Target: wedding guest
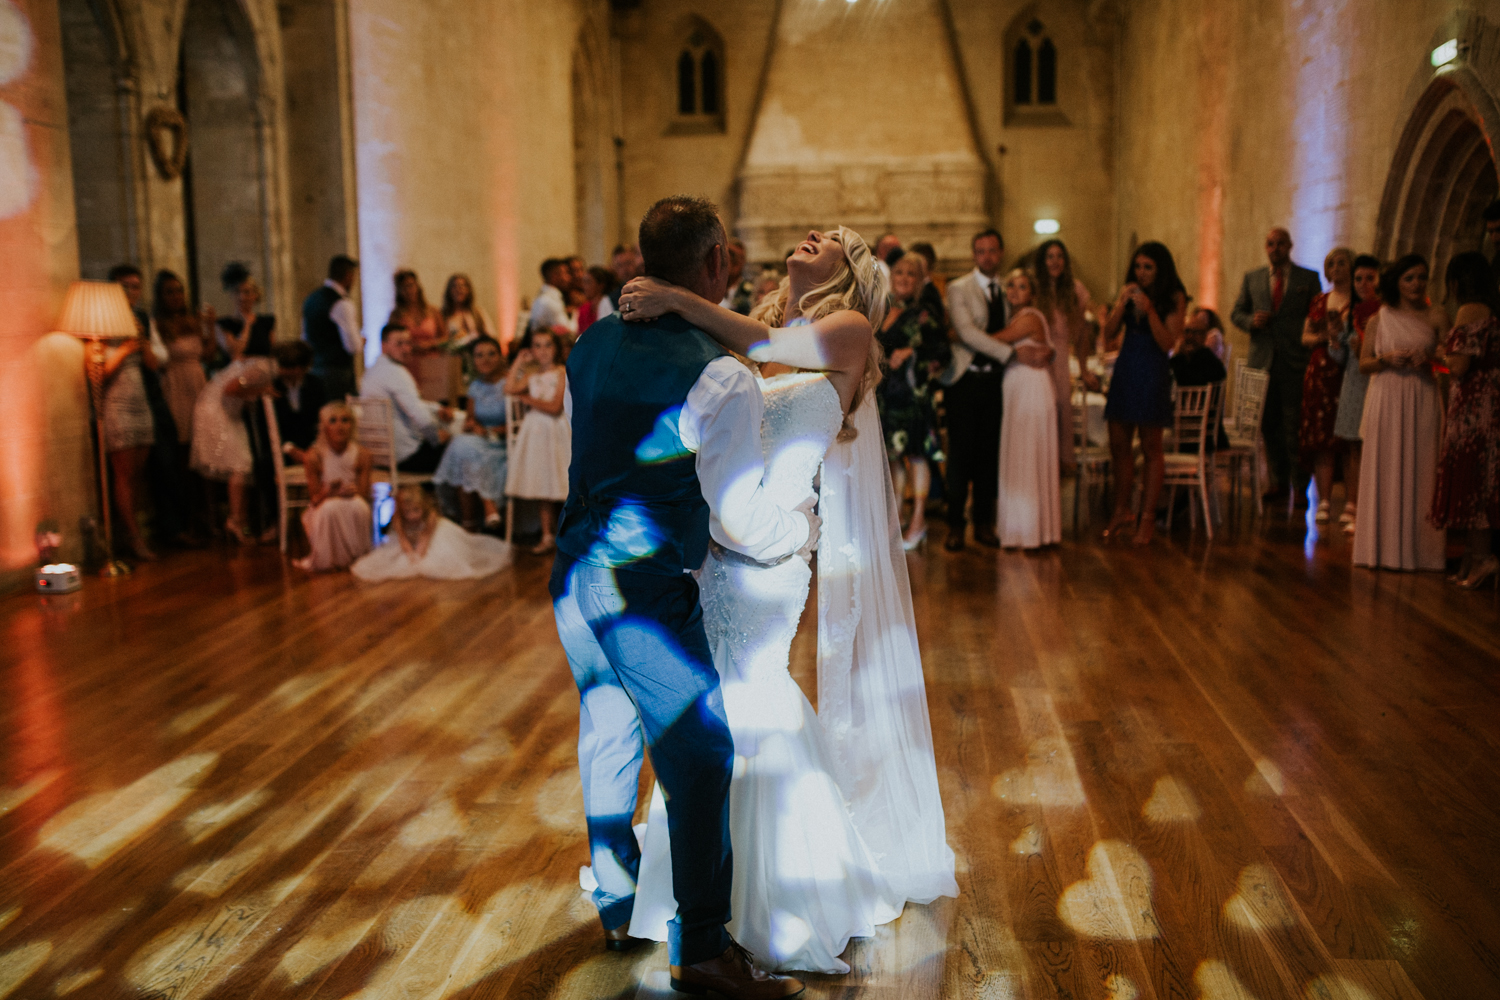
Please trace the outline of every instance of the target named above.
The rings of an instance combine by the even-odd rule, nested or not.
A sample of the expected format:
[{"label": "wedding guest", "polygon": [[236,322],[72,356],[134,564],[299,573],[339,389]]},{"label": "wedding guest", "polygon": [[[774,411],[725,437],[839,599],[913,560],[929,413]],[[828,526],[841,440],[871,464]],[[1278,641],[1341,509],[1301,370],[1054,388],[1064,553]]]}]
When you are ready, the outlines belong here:
[{"label": "wedding guest", "polygon": [[945,315],[940,296],[935,303],[921,294],[928,285],[926,260],[918,253],[904,255],[892,269],[892,301],[877,337],[884,352],[883,378],[877,387],[876,398],[898,505],[904,501],[909,468],[913,497],[913,513],[903,540],[908,551],[920,545],[927,535],[925,509],[931,486],[930,464],[944,461],[933,395],[938,387],[937,377],[952,360]]},{"label": "wedding guest", "polygon": [[353,563],[350,570],[356,578],[366,582],[423,577],[448,580],[477,578],[497,572],[510,562],[510,546],[502,540],[468,533],[438,514],[434,500],[418,486],[403,486],[397,490],[395,512],[387,539],[379,548],[365,554]]},{"label": "wedding guest", "polygon": [[178,441],[184,452],[192,437],[194,408],[207,380],[203,365],[203,359],[209,343],[204,324],[190,309],[184,283],[174,272],[163,270],[157,273],[154,283],[152,323],[168,354],[168,360],[162,371],[163,394],[172,413]]},{"label": "wedding guest", "polygon": [[578,328],[580,335],[597,320],[612,314],[615,308],[608,295],[613,289],[614,277],[606,268],[595,266],[586,271],[581,284],[582,297],[583,301],[578,314]]},{"label": "wedding guest", "polygon": [[566,377],[557,335],[543,328],[531,331],[531,345],[522,350],[505,384],[505,392],[529,407],[518,434],[513,462],[508,471],[507,495],[521,499],[540,501],[541,539],[531,551],[535,554],[543,554],[554,549],[557,512],[568,491],[568,469],[571,457],[571,437],[567,419],[563,411]]},{"label": "wedding guest", "polygon": [[943,547],[950,552],[964,549],[966,512],[971,486],[973,495],[971,513],[975,542],[993,548],[1001,544],[995,532],[995,509],[1005,366],[1014,354],[1019,362],[1041,368],[1050,366],[1051,350],[1023,340],[1015,348],[992,337],[1007,325],[1010,311],[998,277],[1004,246],[1000,233],[990,228],[975,235],[970,243],[975,269],[950,284],[948,291],[948,311],[951,322],[953,360],[943,378],[948,424],[947,505],[948,534]]},{"label": "wedding guest", "polygon": [[250,540],[252,532],[247,517],[255,458],[245,414],[248,404],[273,391],[273,370],[268,356],[249,353],[253,344],[257,350],[267,345],[255,339],[253,324],[236,332],[226,332],[226,346],[231,362],[214,375],[198,398],[193,420],[194,432],[191,448],[191,467],[206,479],[227,482],[230,513],[224,529],[237,542],[243,544]]},{"label": "wedding guest", "polygon": [[541,266],[542,286],[533,302],[527,330],[547,329],[565,337],[574,337],[578,334],[577,317],[567,312],[567,293],[571,287],[571,270],[566,260],[558,258],[548,258]]},{"label": "wedding guest", "polygon": [[777,291],[779,287],[781,275],[774,268],[763,268],[756,280],[753,294],[754,298],[754,305],[758,305],[767,296]]},{"label": "wedding guest", "polygon": [[394,419],[393,451],[400,471],[418,474],[435,472],[451,437],[445,423],[451,418],[451,411],[445,406],[438,407],[436,413],[420,396],[414,378],[407,367],[412,351],[410,333],[400,323],[389,323],[382,330],[382,354],[365,373],[360,398],[387,401],[392,407]]},{"label": "wedding guest", "polygon": [[874,256],[879,267],[889,276],[891,264],[904,253],[899,237],[889,232],[880,237],[874,248]]},{"label": "wedding guest", "polygon": [[457,372],[454,358],[448,351],[449,331],[443,315],[427,303],[425,293],[415,272],[409,269],[400,269],[394,275],[396,302],[387,323],[396,323],[406,328],[411,338],[411,356],[406,366],[412,374],[422,399],[451,404],[455,401]]},{"label": "wedding guest", "polygon": [[[126,544],[139,560],[152,560],[157,557],[146,544],[138,525],[136,487],[143,477],[158,436],[158,416],[152,408],[148,384],[164,361],[154,348],[149,325],[143,325],[136,307],[140,294],[140,273],[129,264],[110,271],[110,280],[121,284],[137,322],[137,335],[105,350],[103,411],[98,418],[102,420],[114,505]],[[176,435],[169,414],[165,414],[163,432]],[[168,528],[172,535],[180,534],[180,526],[174,523]],[[133,277],[133,289],[125,284]]]},{"label": "wedding guest", "polygon": [[1335,424],[1335,433],[1345,449],[1345,480],[1346,500],[1339,519],[1345,533],[1351,535],[1355,533],[1361,473],[1362,447],[1360,432],[1368,375],[1361,370],[1359,364],[1363,341],[1368,322],[1382,306],[1378,290],[1380,263],[1374,256],[1360,254],[1354,260],[1352,289],[1355,302],[1344,330],[1336,342],[1329,342],[1329,354],[1342,363],[1344,369]]},{"label": "wedding guest", "polygon": [[291,459],[312,445],[318,436],[322,410],[329,401],[321,379],[310,371],[313,357],[312,351],[304,341],[297,340],[279,344],[274,353],[277,364],[277,377],[273,384],[275,409],[279,434],[284,450],[288,445],[297,450],[288,454]]},{"label": "wedding guest", "polygon": [[1407,254],[1385,269],[1379,285],[1383,306],[1367,325],[1360,361],[1362,371],[1370,375],[1361,430],[1366,447],[1361,468],[1360,509],[1353,541],[1353,565],[1404,570],[1442,570],[1445,560],[1445,535],[1428,521],[1434,491],[1441,416],[1439,392],[1430,366],[1447,316],[1427,300],[1429,268],[1421,254]]},{"label": "wedding guest", "polygon": [[[1115,481],[1114,513],[1104,536],[1111,539],[1132,528],[1135,545],[1149,544],[1154,534],[1155,514],[1164,475],[1163,429],[1172,422],[1171,373],[1167,351],[1180,340],[1185,320],[1186,293],[1168,247],[1155,241],[1142,244],[1133,253],[1120,295],[1108,314],[1103,331],[1111,349],[1119,350],[1105,408]],[[1135,480],[1132,442],[1138,432],[1144,459],[1142,513],[1138,519],[1129,509]]]},{"label": "wedding guest", "polygon": [[615,281],[615,286],[609,295],[613,309],[618,312],[620,294],[625,283],[644,274],[644,263],[638,247],[634,244],[629,245],[617,245],[611,255],[609,269]]},{"label": "wedding guest", "polygon": [[1468,589],[1477,588],[1500,572],[1500,562],[1492,548],[1494,528],[1500,524],[1500,284],[1482,253],[1470,252],[1455,255],[1445,271],[1447,298],[1458,306],[1453,328],[1442,348],[1451,377],[1443,441],[1431,511],[1432,525],[1467,534],[1466,554],[1454,581]]},{"label": "wedding guest", "polygon": [[473,359],[477,374],[468,387],[464,431],[452,439],[433,477],[435,483],[458,489],[466,531],[478,530],[480,525],[475,508],[483,503],[483,528],[493,531],[500,526],[499,502],[505,497],[507,466],[507,447],[506,434],[507,404],[503,379],[505,372],[504,358],[499,343],[491,338],[482,336],[473,346]]},{"label": "wedding guest", "polygon": [[[997,526],[1000,543],[1006,547],[1034,548],[1060,543],[1062,521],[1054,376],[1050,368],[1035,368],[1021,363],[1008,366],[1004,376],[1005,418],[1001,426],[998,466]],[[1031,272],[1016,268],[1005,277],[1004,291],[1012,315],[1007,325],[993,336],[1008,345],[1027,341],[1046,347],[1052,342],[1044,314],[1034,306],[1037,280]]]},{"label": "wedding guest", "polygon": [[1036,251],[1037,307],[1046,318],[1052,345],[1055,351],[1052,368],[1059,435],[1060,468],[1069,473],[1076,467],[1072,409],[1072,383],[1070,358],[1077,358],[1082,381],[1089,389],[1096,391],[1100,388],[1099,381],[1088,369],[1087,362],[1091,354],[1091,334],[1084,316],[1093,306],[1088,290],[1073,274],[1070,255],[1062,240],[1050,239],[1043,242]]},{"label": "wedding guest", "polygon": [[728,290],[720,304],[725,308],[747,315],[756,302],[754,294],[754,283],[744,274],[747,256],[743,241],[736,237],[730,237],[726,249],[729,260],[729,275]]},{"label": "wedding guest", "polygon": [[936,270],[937,256],[935,248],[930,242],[920,241],[912,243],[910,252],[920,255],[925,262],[927,275],[920,293],[922,300],[933,308],[946,310],[945,302],[946,296],[946,279]]},{"label": "wedding guest", "polygon": [[467,348],[480,337],[493,335],[493,329],[489,319],[483,310],[475,301],[472,283],[466,274],[456,273],[449,278],[445,286],[441,313],[449,342],[455,348]]},{"label": "wedding guest", "polygon": [[[1186,319],[1178,346],[1169,359],[1173,380],[1177,386],[1198,387],[1224,382],[1227,378],[1225,366],[1206,339],[1212,324],[1213,311],[1199,308]],[[1221,422],[1213,449],[1229,448],[1230,442]],[[1185,444],[1184,450],[1196,453],[1195,445]],[[1179,499],[1190,503],[1190,497],[1185,491]]]},{"label": "wedding guest", "polygon": [[1301,391],[1309,353],[1300,340],[1313,297],[1322,290],[1317,274],[1290,261],[1293,243],[1287,230],[1279,226],[1269,231],[1264,245],[1269,266],[1246,273],[1232,312],[1233,323],[1251,336],[1250,368],[1269,371],[1269,384],[1262,421],[1262,434],[1275,483],[1266,495],[1281,494],[1292,487],[1299,505],[1304,501],[1307,480],[1300,467],[1300,441]]},{"label": "wedding guest", "polygon": [[302,513],[302,523],[311,547],[309,555],[295,564],[311,572],[346,568],[371,549],[373,524],[369,501],[372,471],[371,457],[354,440],[356,426],[354,413],[346,403],[338,401],[324,404],[319,411],[317,439],[305,453],[304,461],[310,505]]},{"label": "wedding guest", "polygon": [[1184,327],[1193,326],[1202,331],[1202,345],[1212,351],[1222,365],[1226,360],[1227,345],[1224,338],[1222,321],[1216,311],[1207,307],[1190,303]]},{"label": "wedding guest", "polygon": [[1329,352],[1328,345],[1337,341],[1349,323],[1353,305],[1352,279],[1354,251],[1338,246],[1325,256],[1324,275],[1333,285],[1329,291],[1319,293],[1313,300],[1304,327],[1302,342],[1311,352],[1304,377],[1299,438],[1303,465],[1312,467],[1318,498],[1315,521],[1323,524],[1330,520],[1332,481],[1341,441],[1336,435],[1337,407],[1343,384],[1343,367]]},{"label": "wedding guest", "polygon": [[[242,262],[231,262],[222,269],[221,286],[236,297],[237,314],[216,318],[219,346],[227,350],[227,339],[230,335],[241,336],[248,328],[250,337],[240,353],[263,358],[270,355],[275,337],[276,320],[274,315],[259,313],[259,307],[263,299],[261,287]],[[213,317],[212,307],[205,307],[205,316]]]},{"label": "wedding guest", "polygon": [[342,253],[330,258],[327,280],[307,296],[302,307],[301,337],[312,349],[314,358],[311,371],[321,380],[330,399],[343,399],[357,391],[355,361],[362,356],[364,347],[350,296],[358,271],[358,262]]}]

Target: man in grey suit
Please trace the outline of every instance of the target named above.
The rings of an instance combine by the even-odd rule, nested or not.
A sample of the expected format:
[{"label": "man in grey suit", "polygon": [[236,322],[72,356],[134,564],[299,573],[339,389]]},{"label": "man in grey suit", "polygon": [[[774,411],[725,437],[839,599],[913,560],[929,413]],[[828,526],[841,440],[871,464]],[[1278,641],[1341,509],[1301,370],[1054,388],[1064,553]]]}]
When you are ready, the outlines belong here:
[{"label": "man in grey suit", "polygon": [[1269,372],[1269,384],[1262,421],[1262,432],[1276,485],[1267,495],[1293,487],[1298,497],[1304,499],[1308,473],[1301,468],[1299,438],[1303,379],[1311,351],[1300,340],[1312,301],[1322,290],[1318,273],[1290,262],[1292,240],[1286,228],[1276,227],[1268,233],[1265,244],[1268,266],[1246,273],[1232,312],[1233,323],[1252,337],[1248,366]]},{"label": "man in grey suit", "polygon": [[1010,309],[1004,295],[999,274],[1004,242],[997,230],[989,229],[977,234],[970,243],[976,268],[948,285],[948,309],[953,331],[953,361],[943,378],[948,436],[948,459],[946,480],[948,536],[944,544],[949,552],[965,548],[965,507],[972,484],[974,541],[993,548],[1000,545],[995,529],[1004,369],[1013,356],[1020,362],[1040,368],[1051,364],[1052,348],[1027,342],[1013,348],[991,336],[1008,324]]}]

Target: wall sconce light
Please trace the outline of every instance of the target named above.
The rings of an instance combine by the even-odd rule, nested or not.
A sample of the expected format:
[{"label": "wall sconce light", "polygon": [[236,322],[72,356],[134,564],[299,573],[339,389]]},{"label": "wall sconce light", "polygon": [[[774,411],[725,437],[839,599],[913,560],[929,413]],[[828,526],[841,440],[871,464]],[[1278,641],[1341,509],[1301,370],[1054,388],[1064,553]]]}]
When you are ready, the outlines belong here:
[{"label": "wall sconce light", "polygon": [[1033,231],[1039,235],[1056,235],[1060,230],[1060,224],[1058,220],[1049,218],[1047,219],[1039,219],[1034,222]]},{"label": "wall sconce light", "polygon": [[1441,67],[1455,60],[1458,55],[1458,40],[1454,38],[1443,43],[1432,50],[1430,59],[1433,67]]}]

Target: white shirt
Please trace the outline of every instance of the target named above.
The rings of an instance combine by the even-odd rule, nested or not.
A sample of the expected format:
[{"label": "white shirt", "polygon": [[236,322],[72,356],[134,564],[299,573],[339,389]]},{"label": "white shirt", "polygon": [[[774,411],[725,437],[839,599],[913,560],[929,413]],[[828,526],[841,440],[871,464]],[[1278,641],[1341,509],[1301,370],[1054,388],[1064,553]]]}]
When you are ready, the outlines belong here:
[{"label": "white shirt", "polygon": [[[349,298],[347,290],[331,279],[327,279],[322,285],[336,291],[340,297],[330,310],[330,318],[339,329],[341,342],[345,350],[355,357],[359,357],[363,352],[363,340],[358,328],[352,302]],[[301,330],[301,339],[308,341],[305,321]]]},{"label": "white shirt", "polygon": [[550,329],[559,326],[563,327],[573,333],[577,333],[577,315],[569,317],[562,291],[549,284],[544,284],[533,302],[528,325],[531,330],[542,328]]},{"label": "white shirt", "polygon": [[391,402],[394,412],[394,439],[392,443],[397,462],[405,461],[417,451],[423,438],[434,444],[440,443],[439,426],[429,406],[421,398],[414,379],[409,370],[383,352],[376,362],[366,370],[361,386],[361,399],[383,399]]},{"label": "white shirt", "polygon": [[[965,374],[976,353],[993,359],[1003,365],[1009,362],[1014,348],[986,332],[989,297],[1000,285],[1000,279],[987,277],[976,267],[968,274],[948,284],[949,319],[960,342],[953,345],[953,360],[941,380],[944,385],[949,385]],[[1008,319],[1010,310],[1007,303],[1006,314]]]},{"label": "white shirt", "polygon": [[[678,430],[683,446],[697,455],[695,465],[702,492],[710,508],[710,535],[718,543],[759,561],[772,562],[796,552],[806,544],[811,529],[805,516],[778,506],[767,498],[762,484],[765,468],[760,434],[765,404],[755,377],[736,359],[726,356],[709,362],[689,392],[678,416]],[[572,419],[571,385],[565,390],[564,405],[570,424]]]}]

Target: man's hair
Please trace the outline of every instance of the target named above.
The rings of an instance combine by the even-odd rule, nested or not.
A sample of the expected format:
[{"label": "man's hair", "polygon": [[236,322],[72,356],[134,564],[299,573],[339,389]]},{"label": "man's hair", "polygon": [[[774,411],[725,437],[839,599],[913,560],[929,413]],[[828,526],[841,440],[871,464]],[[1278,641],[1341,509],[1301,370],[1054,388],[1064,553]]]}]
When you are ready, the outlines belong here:
[{"label": "man's hair", "polygon": [[123,263],[114,266],[108,271],[107,278],[109,282],[118,282],[124,278],[132,276],[138,278],[142,278],[142,273],[139,267],[133,264],[127,263]]},{"label": "man's hair", "polygon": [[934,246],[929,242],[923,241],[913,242],[909,250],[923,257],[927,264],[927,269],[930,271],[936,266],[937,256]]},{"label": "man's hair", "polygon": [[998,242],[1001,250],[1004,250],[1004,241],[999,231],[993,228],[987,228],[975,234],[971,240],[971,249],[980,240],[989,237],[995,238]]},{"label": "man's hair", "polygon": [[327,275],[329,279],[347,287],[347,279],[358,267],[358,262],[345,254],[337,254],[330,259]]},{"label": "man's hair", "polygon": [[567,262],[566,258],[550,257],[543,261],[540,267],[540,274],[544,281],[548,280],[549,275],[558,268],[567,266]]},{"label": "man's hair", "polygon": [[398,322],[388,322],[381,330],[381,341],[383,345],[392,335],[401,332],[408,332],[408,328],[405,324]]},{"label": "man's hair", "polygon": [[706,199],[687,196],[673,196],[660,200],[647,211],[640,224],[638,238],[646,275],[679,284],[687,284],[695,277],[711,247],[725,243],[726,235],[716,206]]},{"label": "man's hair", "polygon": [[1482,214],[1483,221],[1488,222],[1500,221],[1500,198],[1497,198],[1487,205]]},{"label": "man's hair", "polygon": [[276,346],[274,353],[277,364],[282,368],[305,368],[310,367],[313,360],[313,355],[310,345],[299,339],[284,342]]}]

